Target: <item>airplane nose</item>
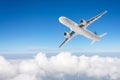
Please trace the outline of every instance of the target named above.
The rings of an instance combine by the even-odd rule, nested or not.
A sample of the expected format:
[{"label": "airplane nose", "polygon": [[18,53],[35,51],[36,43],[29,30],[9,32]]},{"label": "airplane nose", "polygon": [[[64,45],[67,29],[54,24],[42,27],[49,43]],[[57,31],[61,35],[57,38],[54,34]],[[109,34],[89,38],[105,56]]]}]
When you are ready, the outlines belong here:
[{"label": "airplane nose", "polygon": [[67,17],[62,16],[60,18],[59,16],[59,20],[62,24],[63,20]]}]

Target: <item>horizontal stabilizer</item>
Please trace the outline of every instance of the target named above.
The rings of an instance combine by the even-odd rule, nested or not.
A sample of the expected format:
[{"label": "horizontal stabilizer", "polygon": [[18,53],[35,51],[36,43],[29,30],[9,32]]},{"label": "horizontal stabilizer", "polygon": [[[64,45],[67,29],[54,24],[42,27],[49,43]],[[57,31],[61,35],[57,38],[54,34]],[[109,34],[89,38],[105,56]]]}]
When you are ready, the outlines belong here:
[{"label": "horizontal stabilizer", "polygon": [[[103,37],[108,34],[106,33],[104,33],[98,36],[101,38]],[[97,41],[93,40],[90,45],[96,44],[94,43]]]},{"label": "horizontal stabilizer", "polygon": [[96,41],[93,40],[90,45],[96,44],[95,43]]},{"label": "horizontal stabilizer", "polygon": [[108,34],[106,33],[104,33],[99,36],[101,38],[105,36],[106,35]]}]

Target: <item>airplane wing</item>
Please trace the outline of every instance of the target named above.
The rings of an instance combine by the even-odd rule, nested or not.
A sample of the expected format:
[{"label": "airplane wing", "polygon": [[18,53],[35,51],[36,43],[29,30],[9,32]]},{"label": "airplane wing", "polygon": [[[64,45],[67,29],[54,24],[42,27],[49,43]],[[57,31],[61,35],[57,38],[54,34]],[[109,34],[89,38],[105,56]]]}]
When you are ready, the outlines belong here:
[{"label": "airplane wing", "polygon": [[66,38],[59,47],[59,48],[69,40],[69,38]]},{"label": "airplane wing", "polygon": [[67,42],[75,36],[78,34],[73,31],[72,31],[69,33],[70,37],[66,37],[64,41],[60,44],[59,48],[64,44]]},{"label": "airplane wing", "polygon": [[105,11],[92,18],[87,21],[88,23],[88,25],[92,23],[104,15],[107,11]]}]

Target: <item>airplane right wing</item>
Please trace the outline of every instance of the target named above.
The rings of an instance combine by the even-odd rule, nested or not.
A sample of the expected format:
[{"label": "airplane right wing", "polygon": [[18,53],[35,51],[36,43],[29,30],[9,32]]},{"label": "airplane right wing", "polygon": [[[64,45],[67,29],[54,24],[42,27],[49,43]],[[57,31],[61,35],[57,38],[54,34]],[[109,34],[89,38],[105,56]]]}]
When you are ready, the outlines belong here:
[{"label": "airplane right wing", "polygon": [[69,40],[69,38],[67,38],[61,43],[63,44],[60,44],[59,48]]},{"label": "airplane right wing", "polygon": [[77,35],[78,34],[73,31],[72,30],[69,34],[69,37],[65,36],[66,37],[64,41],[60,44],[59,48],[64,44]]}]

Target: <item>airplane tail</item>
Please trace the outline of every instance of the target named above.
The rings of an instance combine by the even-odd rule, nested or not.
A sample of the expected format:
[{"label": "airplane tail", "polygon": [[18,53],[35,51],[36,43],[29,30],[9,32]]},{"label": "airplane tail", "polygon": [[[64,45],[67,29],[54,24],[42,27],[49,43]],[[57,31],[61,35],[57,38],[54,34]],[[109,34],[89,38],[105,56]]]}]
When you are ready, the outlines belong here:
[{"label": "airplane tail", "polygon": [[96,41],[94,40],[89,44],[92,45],[96,43]]},{"label": "airplane tail", "polygon": [[108,34],[106,33],[104,33],[98,36],[101,38],[103,37]]},{"label": "airplane tail", "polygon": [[[99,35],[100,39],[104,37],[104,36],[108,34],[106,33],[102,33],[104,34]],[[90,45],[92,45],[96,43],[96,42],[97,41],[93,40]]]}]

